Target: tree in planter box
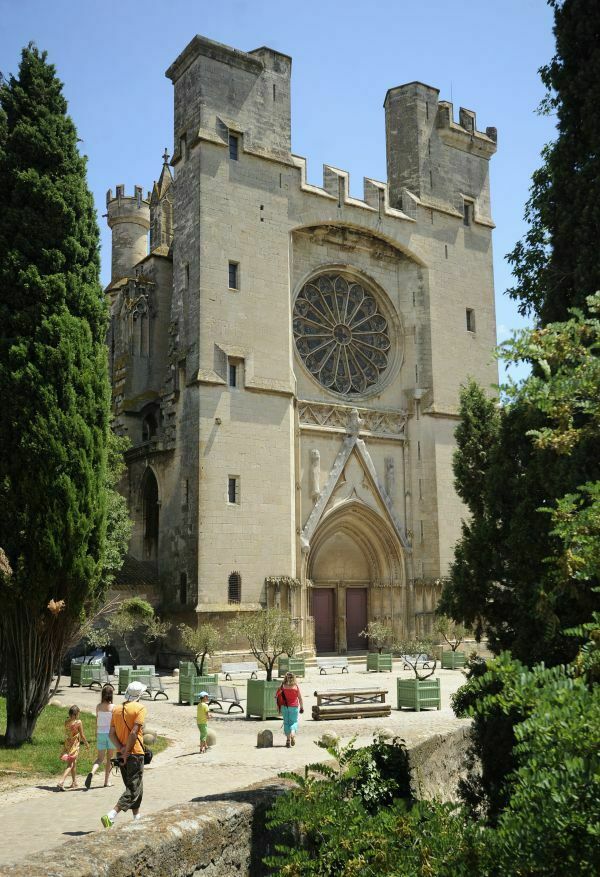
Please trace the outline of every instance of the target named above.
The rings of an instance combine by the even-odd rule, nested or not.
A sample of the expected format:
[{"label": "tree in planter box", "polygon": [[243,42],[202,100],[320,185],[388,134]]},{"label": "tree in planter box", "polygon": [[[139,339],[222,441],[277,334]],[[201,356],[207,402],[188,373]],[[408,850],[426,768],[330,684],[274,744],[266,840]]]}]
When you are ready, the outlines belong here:
[{"label": "tree in planter box", "polygon": [[146,601],[137,597],[135,597],[122,602],[117,610],[110,617],[108,624],[108,629],[112,634],[120,636],[130,657],[134,669],[136,669],[139,656],[139,651],[137,645],[140,639],[145,643],[152,643],[156,644],[166,637],[170,628],[169,623],[161,621],[155,614],[153,607]]},{"label": "tree in planter box", "polygon": [[[405,663],[409,666],[413,673],[416,680],[422,681],[427,679],[434,674],[437,664],[437,659],[429,657],[433,652],[434,644],[430,639],[410,638],[405,638],[395,642],[393,647],[395,652],[399,652]],[[424,668],[422,663],[420,664],[418,659],[422,655],[427,655],[428,659],[429,668]]]},{"label": "tree in planter box", "polygon": [[186,649],[193,653],[197,676],[204,676],[204,668],[206,657],[214,655],[220,644],[220,633],[211,623],[204,623],[195,628],[193,628],[185,624],[179,625],[182,643]]},{"label": "tree in planter box", "polygon": [[364,630],[359,633],[359,637],[363,637],[368,640],[369,648],[375,648],[380,655],[385,646],[391,649],[392,635],[392,630],[388,625],[380,621],[370,621]]},{"label": "tree in planter box", "polygon": [[276,609],[265,609],[254,612],[242,613],[230,624],[229,630],[232,637],[246,639],[251,653],[265,669],[267,674],[267,682],[272,680],[273,668],[278,657],[285,654],[292,656],[301,644],[301,637],[291,620],[289,616]]},{"label": "tree in planter box", "polygon": [[467,627],[460,623],[455,622],[452,618],[442,614],[443,615],[437,615],[434,627],[435,632],[440,635],[445,642],[449,645],[451,650],[455,653],[469,632]]}]

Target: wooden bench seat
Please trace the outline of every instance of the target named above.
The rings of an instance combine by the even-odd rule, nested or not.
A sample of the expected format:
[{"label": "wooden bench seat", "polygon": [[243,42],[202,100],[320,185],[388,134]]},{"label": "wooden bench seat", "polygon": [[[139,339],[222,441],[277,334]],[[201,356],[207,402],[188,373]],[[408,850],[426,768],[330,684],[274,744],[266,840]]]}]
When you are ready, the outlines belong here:
[{"label": "wooden bench seat", "polygon": [[344,657],[330,657],[328,658],[317,658],[316,661],[319,671],[321,675],[326,674],[327,670],[332,669],[340,669],[342,673],[348,673],[348,660]]},{"label": "wooden bench seat", "polygon": [[312,720],[370,717],[389,716],[391,711],[391,704],[384,702],[388,690],[384,689],[367,688],[365,689],[341,689],[318,692],[314,692],[317,702],[312,708]]},{"label": "wooden bench seat", "polygon": [[232,675],[250,674],[250,678],[258,679],[258,666],[256,662],[231,662],[231,663],[222,663],[221,672],[225,673],[225,680],[231,680]]}]

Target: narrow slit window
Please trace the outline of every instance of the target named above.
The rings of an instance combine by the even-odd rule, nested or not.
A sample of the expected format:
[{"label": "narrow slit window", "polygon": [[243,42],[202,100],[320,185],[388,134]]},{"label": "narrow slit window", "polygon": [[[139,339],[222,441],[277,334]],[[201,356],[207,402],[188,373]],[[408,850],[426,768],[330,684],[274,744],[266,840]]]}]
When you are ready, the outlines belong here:
[{"label": "narrow slit window", "polygon": [[190,278],[190,268],[189,263],[185,263],[184,270],[184,288],[187,289],[189,288]]},{"label": "narrow slit window", "polygon": [[238,385],[238,369],[237,364],[230,361],[228,365],[228,383],[229,387],[236,388]]},{"label": "narrow slit window", "polygon": [[184,571],[180,573],[179,592],[179,600],[180,604],[185,605],[187,604],[187,575]]},{"label": "narrow slit window", "polygon": [[229,289],[237,290],[239,287],[239,263],[230,261],[228,265],[228,283]]},{"label": "narrow slit window", "polygon": [[239,504],[240,500],[240,480],[238,476],[228,476],[228,504]]},{"label": "narrow slit window", "polygon": [[232,572],[228,578],[228,604],[237,604],[241,603],[241,576],[239,572]]},{"label": "narrow slit window", "polygon": [[417,460],[420,461],[421,459],[421,444],[419,440],[417,443]]},{"label": "narrow slit window", "polygon": [[467,331],[474,333],[475,331],[475,310],[468,308],[466,310],[466,325]]},{"label": "narrow slit window", "polygon": [[239,136],[230,133],[228,138],[229,148],[229,156],[230,160],[238,161],[239,157]]},{"label": "narrow slit window", "polygon": [[464,226],[468,226],[471,224],[472,216],[472,210],[473,206],[471,202],[465,200],[463,203],[463,222]]}]

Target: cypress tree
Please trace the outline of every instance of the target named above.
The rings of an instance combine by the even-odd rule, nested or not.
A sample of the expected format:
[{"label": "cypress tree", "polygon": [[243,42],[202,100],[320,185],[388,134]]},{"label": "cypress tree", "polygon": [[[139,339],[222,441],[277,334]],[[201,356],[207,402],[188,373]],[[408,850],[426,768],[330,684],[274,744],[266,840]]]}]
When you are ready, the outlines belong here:
[{"label": "cypress tree", "polygon": [[549,92],[541,108],[557,117],[557,138],[542,151],[543,164],[533,175],[531,193],[525,209],[525,218],[529,226],[525,236],[508,256],[517,282],[508,294],[518,302],[521,314],[532,314],[541,324],[569,319],[568,308],[585,306],[586,298],[600,289],[600,118],[597,108],[600,97],[600,3],[596,0],[549,0],[555,15],[556,53],[551,62],[540,70],[542,80]]},{"label": "cypress tree", "polygon": [[0,90],[0,392],[3,402],[0,432],[0,538],[12,573],[0,575],[0,643],[7,681],[6,745],[17,745],[30,738],[37,718],[47,702],[50,682],[65,641],[99,585],[105,536],[106,454],[109,402],[105,341],[106,311],[99,279],[99,237],[92,197],[86,186],[85,159],[78,154],[76,132],[54,68],[32,44],[23,51],[18,75],[3,81]]}]

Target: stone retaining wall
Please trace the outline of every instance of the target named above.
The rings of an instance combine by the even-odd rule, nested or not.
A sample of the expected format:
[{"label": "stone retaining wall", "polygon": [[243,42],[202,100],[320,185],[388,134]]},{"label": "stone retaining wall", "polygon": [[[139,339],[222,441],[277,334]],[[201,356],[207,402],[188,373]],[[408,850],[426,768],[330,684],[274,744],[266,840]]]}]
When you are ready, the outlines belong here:
[{"label": "stone retaining wall", "polygon": [[[275,779],[232,793],[201,799],[145,817],[139,822],[122,820],[119,829],[95,833],[88,837],[71,841],[36,858],[0,870],[0,877],[133,877],[191,877],[196,874],[205,877],[262,877],[264,870],[262,861],[275,837],[265,829],[265,813],[274,798],[291,785],[287,782]],[[468,742],[469,726],[447,734],[435,736],[410,750],[410,760],[413,791],[416,797],[427,799],[435,797],[445,800],[456,800],[459,779],[464,775],[463,761]]]},{"label": "stone retaining wall", "polygon": [[462,727],[446,734],[439,734],[410,749],[409,756],[411,775],[411,790],[416,798],[428,800],[435,798],[444,801],[458,801],[459,780],[466,778],[465,758],[470,737],[470,722]]}]

